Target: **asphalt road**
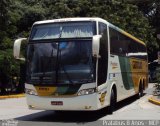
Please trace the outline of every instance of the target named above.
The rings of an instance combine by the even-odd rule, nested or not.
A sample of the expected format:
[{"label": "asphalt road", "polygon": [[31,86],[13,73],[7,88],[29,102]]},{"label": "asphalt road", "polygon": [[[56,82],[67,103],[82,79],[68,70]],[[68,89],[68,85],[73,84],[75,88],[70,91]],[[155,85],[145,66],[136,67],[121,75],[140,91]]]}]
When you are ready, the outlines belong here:
[{"label": "asphalt road", "polygon": [[0,100],[0,117],[1,123],[0,121],[0,126],[6,126],[5,124],[11,123],[15,124],[11,126],[82,126],[80,125],[89,126],[100,126],[104,125],[104,120],[160,120],[160,106],[155,105],[147,101],[150,96],[150,90],[145,91],[147,94],[140,99],[138,99],[134,96],[127,99],[118,103],[116,111],[111,115],[107,114],[107,109],[103,109],[99,111],[91,112],[73,112],[67,111],[63,112],[47,111],[34,110],[30,110],[27,108],[25,98],[13,99],[8,99]]}]

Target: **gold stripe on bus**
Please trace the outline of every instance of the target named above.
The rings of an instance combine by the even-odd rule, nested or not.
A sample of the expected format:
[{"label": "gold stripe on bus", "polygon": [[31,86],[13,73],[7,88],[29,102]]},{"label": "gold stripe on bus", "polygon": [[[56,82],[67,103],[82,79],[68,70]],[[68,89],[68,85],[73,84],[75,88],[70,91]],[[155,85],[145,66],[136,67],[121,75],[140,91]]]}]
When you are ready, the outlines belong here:
[{"label": "gold stripe on bus", "polygon": [[121,30],[123,34],[138,42],[144,45],[145,47],[145,43],[144,42],[140,40],[128,33],[122,30]]},{"label": "gold stripe on bus", "polygon": [[53,94],[57,89],[57,87],[43,87],[35,86],[37,92],[39,96],[49,96]]}]

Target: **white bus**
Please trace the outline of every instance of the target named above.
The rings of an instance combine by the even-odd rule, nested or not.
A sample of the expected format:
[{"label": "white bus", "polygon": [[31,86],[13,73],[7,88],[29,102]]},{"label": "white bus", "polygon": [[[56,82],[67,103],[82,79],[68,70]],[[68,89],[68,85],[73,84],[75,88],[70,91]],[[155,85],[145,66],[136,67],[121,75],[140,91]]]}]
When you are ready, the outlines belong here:
[{"label": "white bus", "polygon": [[65,18],[61,19],[49,20],[34,22],[29,39],[24,38],[16,40],[14,44],[14,55],[16,59],[24,60],[20,54],[20,46],[22,41],[27,40],[27,51],[25,60],[27,65],[26,80],[25,87],[27,102],[30,109],[55,110],[78,110],[89,111],[98,110],[108,106],[111,113],[113,111],[116,103],[117,102],[134,95],[137,94],[139,97],[143,95],[143,91],[148,85],[148,68],[146,47],[144,43],[123,30],[100,18]]}]

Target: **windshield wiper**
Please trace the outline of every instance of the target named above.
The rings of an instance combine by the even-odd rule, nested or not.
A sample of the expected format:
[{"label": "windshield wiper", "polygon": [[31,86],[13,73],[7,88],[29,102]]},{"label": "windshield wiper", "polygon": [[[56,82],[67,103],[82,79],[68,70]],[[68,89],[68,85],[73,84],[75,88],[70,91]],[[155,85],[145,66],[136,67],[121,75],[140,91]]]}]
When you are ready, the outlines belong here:
[{"label": "windshield wiper", "polygon": [[59,58],[59,43],[57,43],[57,47],[58,45],[57,50],[56,63],[56,83],[58,83],[58,76],[59,64],[58,60]]},{"label": "windshield wiper", "polygon": [[[57,51],[56,64],[56,84],[58,81],[58,75],[59,65],[57,64],[59,64],[58,60],[59,56],[59,42],[55,43],[57,44]],[[44,79],[42,78],[44,78],[46,73],[44,67],[45,69],[48,64],[49,62],[50,64],[53,54],[53,47],[52,50],[49,60],[45,65],[43,63],[43,74],[44,75],[40,76],[40,83],[42,83]],[[63,28],[63,27],[60,27],[60,32],[59,37],[60,39],[62,34]],[[46,34],[42,37],[44,38],[47,34]]]},{"label": "windshield wiper", "polygon": [[[61,63],[61,50],[59,48],[60,41],[59,43],[58,41],[57,45],[58,45],[57,49],[57,53],[56,64],[56,83],[58,83],[58,82],[59,77],[58,79],[59,75],[58,77],[59,66],[61,66],[66,76],[71,84],[74,84],[67,72],[64,67]],[[60,27],[60,31],[59,38],[60,39],[62,34],[63,28],[64,27]],[[60,55],[60,56],[59,57],[59,55]]]}]

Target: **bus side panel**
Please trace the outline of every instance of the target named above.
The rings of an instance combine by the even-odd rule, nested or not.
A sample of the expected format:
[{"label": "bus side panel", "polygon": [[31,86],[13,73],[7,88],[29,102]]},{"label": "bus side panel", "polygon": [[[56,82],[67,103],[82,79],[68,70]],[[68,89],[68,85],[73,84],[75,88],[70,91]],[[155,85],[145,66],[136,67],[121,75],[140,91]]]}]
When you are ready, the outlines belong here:
[{"label": "bus side panel", "polygon": [[132,76],[133,75],[132,72],[131,68],[130,59],[126,57],[123,57],[119,56],[119,60],[121,69],[122,78],[123,80],[124,88],[127,90],[133,89],[134,85],[133,79]]},{"label": "bus side panel", "polygon": [[107,82],[108,88],[107,86],[108,90],[107,93],[108,91],[108,99],[110,99],[110,91],[112,87],[113,83],[114,84],[116,85],[117,93],[117,101],[119,101],[129,97],[137,93],[135,92],[134,88],[136,87],[133,78],[134,80],[133,76],[137,75],[135,73],[134,75],[131,68],[130,59],[131,58],[125,57],[114,55],[112,54],[109,59],[109,65],[108,74],[109,72],[108,80],[108,84]]},{"label": "bus side panel", "polygon": [[147,82],[148,84],[147,79],[148,79],[147,76],[147,61],[139,59],[130,59],[131,68],[132,74],[132,79],[134,84],[134,88],[137,94],[139,90],[139,85],[140,83],[144,85],[144,90],[147,86]]},{"label": "bus side panel", "polygon": [[119,55],[119,60],[121,68],[121,70],[122,78],[125,90],[129,90],[134,89],[136,95],[137,92],[138,94],[139,88],[139,86],[141,80],[142,85],[144,81],[144,86],[147,85],[147,62],[145,60],[133,58],[121,57]]},{"label": "bus side panel", "polygon": [[109,65],[108,74],[109,72],[108,79],[108,87],[107,87],[109,91],[107,92],[109,92],[109,96],[108,96],[110,99],[110,89],[111,91],[110,87],[111,89],[113,84],[117,85],[116,86],[117,92],[117,101],[119,101],[127,97],[128,97],[128,93],[130,93],[130,90],[126,90],[126,88],[124,88],[124,83],[122,74],[126,72],[122,72],[121,67],[122,64],[120,60],[119,61],[119,56],[113,55],[111,55],[109,59]]}]

